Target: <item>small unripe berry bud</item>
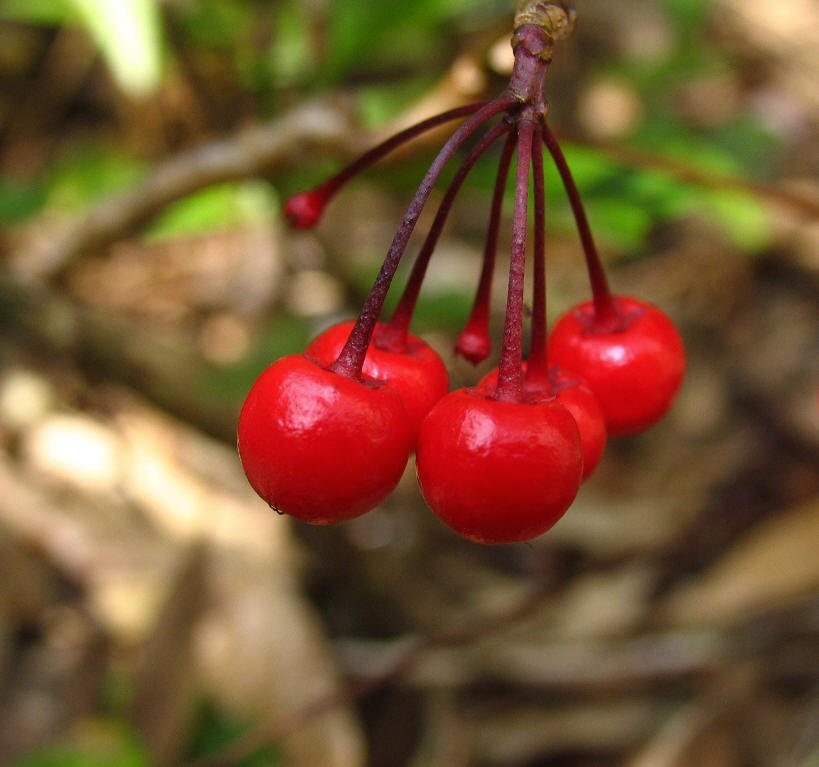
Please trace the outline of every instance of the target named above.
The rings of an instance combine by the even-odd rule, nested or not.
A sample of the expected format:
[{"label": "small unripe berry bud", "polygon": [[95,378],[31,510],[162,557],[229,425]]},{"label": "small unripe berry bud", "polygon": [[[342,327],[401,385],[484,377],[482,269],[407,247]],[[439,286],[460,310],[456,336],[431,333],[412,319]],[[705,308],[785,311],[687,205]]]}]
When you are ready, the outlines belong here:
[{"label": "small unripe berry bud", "polygon": [[465,358],[474,365],[476,365],[486,360],[491,352],[491,342],[487,333],[477,331],[467,327],[458,337],[456,341],[455,348],[456,353]]},{"label": "small unripe berry bud", "polygon": [[319,221],[328,199],[327,195],[317,190],[313,190],[297,194],[289,199],[284,207],[284,215],[292,227],[299,229],[312,229]]}]

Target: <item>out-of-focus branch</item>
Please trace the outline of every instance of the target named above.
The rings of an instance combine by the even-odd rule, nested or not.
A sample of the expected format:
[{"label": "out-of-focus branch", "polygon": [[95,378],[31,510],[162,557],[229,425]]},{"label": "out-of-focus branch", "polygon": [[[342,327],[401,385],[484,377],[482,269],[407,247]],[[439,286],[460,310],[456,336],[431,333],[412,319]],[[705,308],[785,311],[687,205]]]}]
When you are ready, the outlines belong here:
[{"label": "out-of-focus branch", "polygon": [[[300,106],[268,124],[246,128],[235,134],[180,153],[162,162],[135,188],[106,200],[51,237],[42,246],[22,249],[13,256],[13,263],[21,274],[42,279],[57,276],[81,255],[101,249],[134,232],[171,203],[210,185],[228,181],[272,175],[312,148],[349,157],[364,151],[382,138],[362,131],[341,104],[317,101]],[[450,68],[424,98],[396,118],[383,132],[387,135],[429,116],[480,99],[487,85],[476,51],[467,51],[457,58]],[[440,135],[438,130],[413,143],[421,146]]]},{"label": "out-of-focus branch", "polygon": [[340,151],[348,154],[359,150],[361,139],[342,109],[323,103],[309,103],[266,125],[247,128],[228,138],[213,141],[179,154],[161,163],[140,183],[130,191],[110,197],[39,247],[17,254],[14,259],[15,266],[22,274],[42,278],[58,275],[82,254],[98,250],[131,233],[171,203],[210,185],[240,179],[269,174],[312,146],[320,145],[323,151]]},{"label": "out-of-focus branch", "polygon": [[[507,652],[481,653],[479,646],[466,662],[472,670],[517,683],[572,690],[626,688],[665,680],[718,673],[727,658],[743,657],[750,658],[795,637],[816,635],[819,601],[813,596],[760,616],[755,616],[730,625],[660,631],[631,638],[623,642],[588,641],[554,646],[511,644]],[[460,628],[423,638],[407,638],[393,642],[380,662],[372,663],[378,670],[357,678],[333,693],[261,727],[215,754],[190,763],[185,767],[233,767],[245,757],[283,737],[336,706],[349,704],[399,679],[405,679],[420,665],[427,662],[437,671],[458,661],[456,648],[470,648],[493,633],[504,630],[533,613],[551,591],[541,584],[507,611],[483,617]],[[473,677],[455,680],[454,685],[470,681]],[[488,658],[492,668],[480,668]],[[435,684],[440,684],[441,676],[434,672]]]},{"label": "out-of-focus branch", "polygon": [[349,704],[404,676],[431,651],[469,645],[497,631],[508,628],[533,613],[550,592],[551,584],[544,581],[536,584],[530,592],[509,608],[427,637],[404,639],[387,661],[380,664],[378,669],[353,680],[330,695],[318,699],[313,703],[266,724],[230,745],[215,755],[200,758],[185,767],[230,767],[261,748],[293,732],[316,717],[338,706]]},{"label": "out-of-focus branch", "polygon": [[[143,181],[130,191],[111,197],[45,240],[42,245],[22,249],[11,258],[17,272],[30,277],[47,278],[59,275],[83,254],[99,250],[132,233],[173,202],[210,185],[274,173],[308,148],[320,146],[322,151],[351,156],[372,143],[372,139],[353,126],[342,108],[325,103],[314,102],[302,106],[266,125],[247,128],[230,137],[211,142],[179,154],[159,164]],[[666,172],[683,182],[713,188],[739,189],[774,203],[783,204],[809,217],[819,217],[819,197],[774,183],[766,183],[708,172],[669,157],[620,144],[584,141],[579,143],[595,148],[623,165]],[[464,102],[461,94],[455,94],[451,85],[447,90],[447,107]]]}]

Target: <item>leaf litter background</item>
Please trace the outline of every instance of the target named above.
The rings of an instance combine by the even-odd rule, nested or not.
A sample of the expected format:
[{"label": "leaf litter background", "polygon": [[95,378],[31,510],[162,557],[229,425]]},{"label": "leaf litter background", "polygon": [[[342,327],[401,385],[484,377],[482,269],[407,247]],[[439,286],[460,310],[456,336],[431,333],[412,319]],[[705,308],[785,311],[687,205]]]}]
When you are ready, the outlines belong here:
[{"label": "leaf litter background", "polygon": [[[547,94],[617,290],[655,300],[678,320],[688,344],[691,372],[668,419],[641,437],[613,441],[601,466],[561,523],[533,544],[483,549],[451,535],[422,504],[411,469],[385,506],[342,527],[306,528],[271,513],[246,485],[232,444],[238,407],[258,371],[336,319],[354,314],[438,138],[419,142],[358,180],[338,198],[315,233],[288,233],[280,217],[281,200],[318,180],[392,127],[500,89],[509,64],[510,2],[430,0],[424,2],[132,0],[114,5],[90,0],[0,1],[0,215],[3,219],[0,320],[0,762],[15,767],[208,764],[321,766],[810,767],[819,763],[819,205],[818,7],[809,1],[578,0],[578,33],[559,49]],[[415,327],[443,352],[458,386],[482,375],[449,352],[473,293],[493,176],[491,158],[472,173],[435,257]],[[553,173],[548,180],[550,313],[554,316],[587,294],[566,200]],[[498,277],[495,311],[501,317],[504,277]]]}]

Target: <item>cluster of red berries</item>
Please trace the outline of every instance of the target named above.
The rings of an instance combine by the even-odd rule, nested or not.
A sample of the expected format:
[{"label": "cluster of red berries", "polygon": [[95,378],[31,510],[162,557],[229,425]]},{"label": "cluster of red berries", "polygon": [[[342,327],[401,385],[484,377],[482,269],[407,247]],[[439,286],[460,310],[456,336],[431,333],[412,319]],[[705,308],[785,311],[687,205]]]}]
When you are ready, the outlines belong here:
[{"label": "cluster of red berries", "polygon": [[[545,120],[544,83],[554,41],[570,33],[575,15],[566,2],[523,2],[518,10],[514,39],[515,67],[508,87],[497,99],[452,110],[403,131],[374,149],[321,186],[290,199],[284,210],[292,225],[305,229],[316,225],[326,204],[347,180],[398,145],[451,119],[466,118],[438,153],[413,199],[357,320],[334,325],[313,341],[304,353],[283,357],[263,372],[250,391],[238,422],[238,447],[246,475],[256,492],[276,509],[310,523],[325,524],[353,518],[377,506],[398,483],[413,448],[417,453],[417,476],[426,502],[444,522],[466,538],[486,544],[527,540],[546,531],[563,515],[603,455],[607,435],[633,434],[648,428],[668,410],[685,373],[685,352],[679,333],[665,314],[645,301],[611,294],[592,239],[580,197],[559,146]],[[448,372],[438,353],[408,330],[426,269],[454,199],[470,169],[492,144],[505,135],[490,214],[481,276],[471,317],[456,343],[456,352],[477,364],[490,354],[489,299],[504,192],[513,155],[517,155],[507,310],[499,366],[474,387],[448,392]],[[594,299],[567,312],[548,335],[546,330],[544,144],[566,186],[584,249]],[[472,149],[447,190],[391,320],[378,322],[386,294],[418,217],[446,162],[479,126],[494,119],[495,123]],[[531,170],[534,194],[533,283],[529,359],[523,360],[523,296]]]}]

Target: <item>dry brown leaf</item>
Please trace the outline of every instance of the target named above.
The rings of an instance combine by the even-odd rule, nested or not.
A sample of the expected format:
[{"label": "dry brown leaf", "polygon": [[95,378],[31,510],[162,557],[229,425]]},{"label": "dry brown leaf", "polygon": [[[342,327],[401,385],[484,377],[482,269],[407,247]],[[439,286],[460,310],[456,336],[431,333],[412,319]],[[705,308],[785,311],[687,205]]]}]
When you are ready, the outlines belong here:
[{"label": "dry brown leaf", "polygon": [[[276,721],[306,707],[337,689],[341,682],[327,650],[326,642],[317,618],[299,593],[293,580],[271,568],[253,567],[223,560],[213,572],[218,603],[202,626],[198,636],[197,651],[203,675],[214,698],[228,710],[258,722]],[[358,725],[347,706],[339,706],[307,722],[278,743],[287,756],[286,764],[296,767],[361,767],[365,762],[364,741]]]},{"label": "dry brown leaf", "polygon": [[192,651],[192,632],[207,604],[206,573],[208,551],[202,546],[194,546],[183,554],[182,561],[156,625],[143,650],[141,666],[135,676],[135,692],[132,707],[133,720],[156,764],[161,766],[177,764],[183,755],[195,710],[191,703],[195,699],[197,688]]},{"label": "dry brown leaf", "polygon": [[515,764],[552,754],[575,750],[586,752],[616,750],[633,747],[655,729],[667,711],[656,699],[639,697],[553,707],[519,706],[479,717],[476,722],[475,748],[483,763]]},{"label": "dry brown leaf", "polygon": [[816,550],[819,539],[819,496],[798,507],[777,515],[755,527],[725,553],[693,583],[683,585],[671,594],[661,609],[661,614],[673,624],[728,621],[777,606],[819,588],[819,557]]},{"label": "dry brown leaf", "polygon": [[685,706],[669,718],[644,748],[626,762],[624,767],[734,767],[741,762],[734,734],[717,721],[716,711],[711,706],[692,704]]}]

